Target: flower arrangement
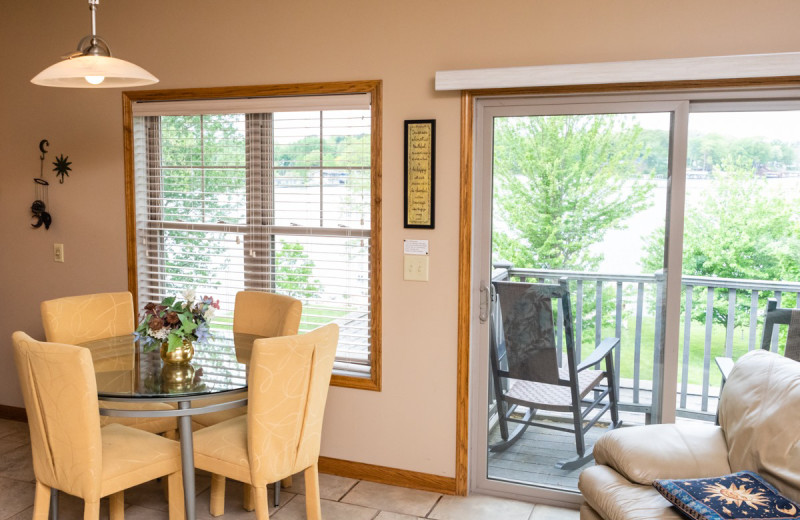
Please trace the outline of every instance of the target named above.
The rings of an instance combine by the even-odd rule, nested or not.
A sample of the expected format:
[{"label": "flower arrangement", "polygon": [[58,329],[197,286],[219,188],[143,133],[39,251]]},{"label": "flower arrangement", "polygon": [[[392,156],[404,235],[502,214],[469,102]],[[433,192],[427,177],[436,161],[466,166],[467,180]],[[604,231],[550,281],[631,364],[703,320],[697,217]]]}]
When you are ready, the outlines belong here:
[{"label": "flower arrangement", "polygon": [[209,323],[211,319],[219,308],[219,301],[207,295],[196,301],[195,289],[188,289],[182,293],[184,300],[179,300],[175,297],[168,297],[163,299],[160,304],[150,303],[146,305],[140,322],[134,333],[137,340],[141,341],[147,351],[168,342],[167,352],[171,352],[181,346],[185,340],[194,343],[204,343],[211,337]]}]

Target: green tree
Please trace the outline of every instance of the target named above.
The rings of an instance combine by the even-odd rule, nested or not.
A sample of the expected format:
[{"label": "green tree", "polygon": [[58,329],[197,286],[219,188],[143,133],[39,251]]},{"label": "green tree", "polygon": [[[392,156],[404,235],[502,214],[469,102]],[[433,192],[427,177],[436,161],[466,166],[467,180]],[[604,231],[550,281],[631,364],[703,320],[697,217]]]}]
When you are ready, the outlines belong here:
[{"label": "green tree", "polygon": [[[800,220],[796,216],[796,209],[800,203],[800,197],[778,191],[766,180],[753,176],[751,167],[745,165],[751,161],[751,157],[746,157],[735,164],[730,159],[721,165],[728,174],[716,178],[706,196],[691,203],[686,210],[683,251],[683,274],[738,279],[777,280],[797,280],[800,275]],[[642,262],[644,269],[655,270],[663,264],[664,232],[663,228],[653,232],[647,240],[646,252]],[[714,321],[723,324],[727,323],[728,305],[728,291],[717,291],[714,306]],[[693,319],[705,322],[706,305],[695,305],[693,309]],[[737,299],[741,311],[749,310],[749,293],[743,291]],[[746,312],[737,312],[737,325],[743,324]],[[762,294],[761,308],[765,305],[766,295]]]},{"label": "green tree", "polygon": [[655,177],[667,179],[668,171],[669,154],[665,152],[669,151],[669,142],[670,136],[668,130],[652,129],[641,129],[640,139],[644,144],[644,152],[641,159],[643,171],[648,172],[652,172]]},{"label": "green tree", "polygon": [[[243,116],[234,114],[198,116],[162,116],[159,121],[160,138],[158,151],[161,161],[160,188],[165,197],[161,211],[163,220],[196,223],[243,223],[245,216],[244,206],[245,188],[245,141]],[[186,230],[165,230],[162,235],[164,281],[169,289],[178,290],[185,284],[219,285],[213,274],[227,268],[231,260],[223,255],[225,238],[224,233],[217,233]]]},{"label": "green tree", "polygon": [[644,142],[640,138],[641,128],[615,116],[593,115],[589,116],[548,116],[504,118],[496,120],[494,161],[495,203],[495,221],[499,223],[493,236],[496,260],[511,261],[515,267],[532,268],[591,270],[597,267],[602,257],[590,249],[592,245],[601,242],[607,230],[623,228],[623,221],[650,206],[649,195],[653,187],[647,179],[653,175],[654,171],[643,171],[643,159],[647,153]]},{"label": "green tree", "polygon": [[276,252],[276,258],[275,263],[276,267],[275,282],[278,292],[300,299],[307,300],[315,297],[321,292],[321,281],[313,276],[313,269],[316,265],[306,252],[302,244],[295,242],[282,242],[280,250]]},{"label": "green tree", "polygon": [[693,134],[689,140],[687,154],[687,167],[692,170],[703,170],[710,173],[723,174],[727,172],[730,167],[730,158],[735,156],[738,170],[748,170],[756,174],[763,168],[783,170],[790,168],[794,163],[796,155],[793,145],[779,140],[768,141],[761,137],[754,137],[734,138],[730,136],[713,133],[708,134]]}]

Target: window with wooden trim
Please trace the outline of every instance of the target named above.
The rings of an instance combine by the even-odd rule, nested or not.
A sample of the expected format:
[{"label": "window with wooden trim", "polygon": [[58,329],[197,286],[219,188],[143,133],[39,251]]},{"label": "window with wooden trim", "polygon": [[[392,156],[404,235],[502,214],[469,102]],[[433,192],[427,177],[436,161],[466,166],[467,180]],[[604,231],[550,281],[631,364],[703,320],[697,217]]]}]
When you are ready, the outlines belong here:
[{"label": "window with wooden trim", "polygon": [[237,89],[237,95],[212,89],[197,90],[187,97],[187,91],[141,91],[125,93],[128,199],[129,279],[139,307],[190,288],[220,299],[221,311],[213,326],[231,328],[235,294],[242,290],[270,291],[293,296],[303,301],[301,333],[333,321],[341,326],[333,383],[371,389],[380,389],[379,286],[380,216],[380,82],[366,82],[341,86],[337,84],[299,85],[295,87]]}]

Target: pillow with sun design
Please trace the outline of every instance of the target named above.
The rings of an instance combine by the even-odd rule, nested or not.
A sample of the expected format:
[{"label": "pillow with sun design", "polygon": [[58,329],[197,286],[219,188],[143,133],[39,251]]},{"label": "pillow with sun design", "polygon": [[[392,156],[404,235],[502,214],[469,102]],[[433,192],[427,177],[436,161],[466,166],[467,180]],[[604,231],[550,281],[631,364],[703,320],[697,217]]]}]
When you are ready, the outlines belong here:
[{"label": "pillow with sun design", "polygon": [[782,495],[773,487],[756,474],[747,470],[720,477],[683,480],[656,480],[652,485],[687,517],[696,520],[721,520],[762,519],[779,520],[800,519],[800,506]]}]

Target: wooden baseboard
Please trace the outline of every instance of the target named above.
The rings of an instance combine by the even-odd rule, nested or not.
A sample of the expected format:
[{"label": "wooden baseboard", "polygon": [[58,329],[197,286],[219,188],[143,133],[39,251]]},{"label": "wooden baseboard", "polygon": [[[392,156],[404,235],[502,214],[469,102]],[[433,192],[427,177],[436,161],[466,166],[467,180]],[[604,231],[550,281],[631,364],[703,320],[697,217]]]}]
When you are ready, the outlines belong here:
[{"label": "wooden baseboard", "polygon": [[447,477],[407,470],[393,468],[326,457],[319,457],[319,471],[325,473],[374,482],[452,495],[456,493],[456,478]]},{"label": "wooden baseboard", "polygon": [[[322,472],[346,477],[397,486],[423,490],[452,495],[456,493],[456,482],[455,478],[446,477],[408,470],[387,467],[326,457],[319,457],[319,470]],[[0,405],[0,419],[4,419],[27,422],[27,416],[24,408]]]},{"label": "wooden baseboard", "polygon": [[27,422],[27,417],[25,409],[23,408],[16,407],[4,405],[0,405],[0,419],[5,419],[18,421],[23,422]]}]

